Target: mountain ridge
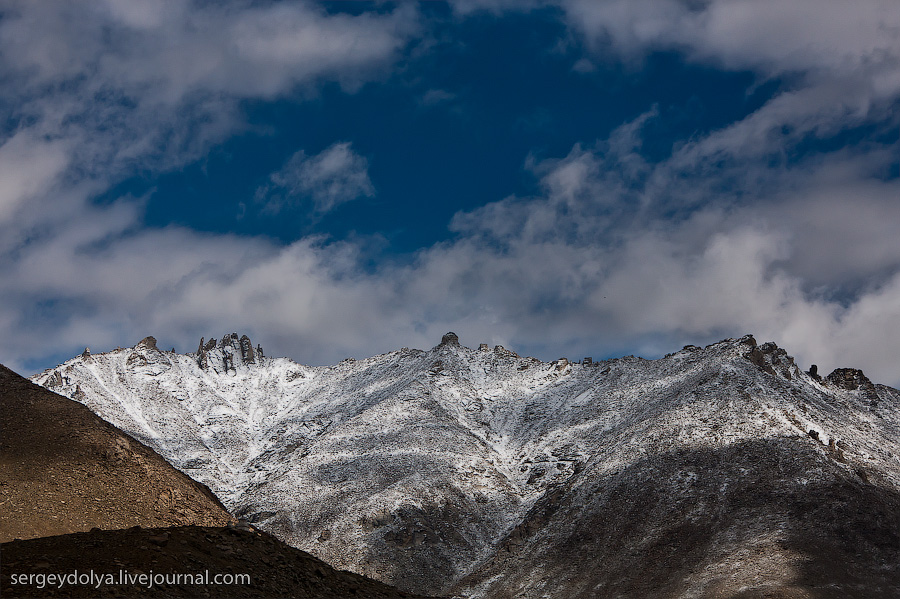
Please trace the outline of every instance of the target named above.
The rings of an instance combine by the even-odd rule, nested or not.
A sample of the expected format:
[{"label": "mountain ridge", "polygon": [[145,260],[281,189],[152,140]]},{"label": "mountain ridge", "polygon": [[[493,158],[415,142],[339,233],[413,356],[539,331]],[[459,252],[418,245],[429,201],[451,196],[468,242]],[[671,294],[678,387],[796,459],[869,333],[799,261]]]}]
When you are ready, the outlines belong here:
[{"label": "mountain ridge", "polygon": [[[403,349],[362,360],[349,359],[328,367],[308,367],[253,351],[248,338],[230,334],[187,355],[159,351],[154,342],[71,360],[32,379],[79,401],[153,447],[183,471],[209,485],[235,514],[332,564],[420,593],[465,592],[472,596],[502,597],[511,565],[492,571],[513,548],[527,545],[542,525],[530,515],[556,493],[581,493],[624,472],[645,472],[633,466],[676,451],[700,456],[759,441],[774,440],[827,461],[828,480],[842,477],[893,492],[900,488],[900,391],[870,382],[861,371],[840,368],[825,378],[801,370],[784,350],[771,343],[759,345],[751,335],[699,347],[689,346],[657,360],[629,357],[595,362],[539,361],[500,347],[469,349],[450,332],[430,350]],[[531,554],[537,559],[557,550],[551,530]],[[685,478],[682,503],[691,499],[698,472]],[[542,596],[549,584],[531,581],[523,596]],[[783,483],[791,494],[800,478]]]}]

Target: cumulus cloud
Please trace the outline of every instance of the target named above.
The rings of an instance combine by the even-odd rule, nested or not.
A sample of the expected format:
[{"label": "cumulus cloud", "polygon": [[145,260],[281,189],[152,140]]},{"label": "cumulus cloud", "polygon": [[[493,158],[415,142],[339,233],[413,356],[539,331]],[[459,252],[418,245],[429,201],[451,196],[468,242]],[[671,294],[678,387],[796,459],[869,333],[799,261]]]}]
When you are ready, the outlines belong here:
[{"label": "cumulus cloud", "polygon": [[334,143],[317,155],[309,156],[302,150],[294,154],[281,169],[270,176],[268,184],[258,189],[256,193],[256,201],[265,202],[266,211],[277,212],[288,205],[310,200],[316,213],[326,213],[340,205],[363,196],[371,197],[376,194],[368,174],[368,160],[352,150],[350,142]]},{"label": "cumulus cloud", "polygon": [[783,3],[776,0],[712,0],[700,3],[683,0],[612,0],[606,3],[587,0],[561,0],[569,27],[580,35],[594,55],[622,57],[636,62],[652,51],[675,51],[696,62],[736,71],[751,70],[762,79],[783,79],[785,88],[755,114],[703,140],[701,152],[708,153],[715,150],[728,157],[735,153],[773,151],[808,134],[825,137],[851,125],[890,117],[893,104],[900,93],[900,16],[892,0],[871,0],[850,4],[836,0],[801,0]]}]

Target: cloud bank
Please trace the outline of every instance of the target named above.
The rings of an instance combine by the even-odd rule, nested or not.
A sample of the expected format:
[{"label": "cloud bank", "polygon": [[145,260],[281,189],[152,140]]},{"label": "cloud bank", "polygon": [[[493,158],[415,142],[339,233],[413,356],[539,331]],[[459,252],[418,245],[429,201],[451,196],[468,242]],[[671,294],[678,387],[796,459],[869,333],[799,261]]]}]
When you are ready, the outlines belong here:
[{"label": "cloud bank", "polygon": [[[186,352],[200,337],[245,330],[270,350],[315,364],[407,346],[430,347],[452,328],[465,344],[500,343],[542,357],[659,353],[749,332],[784,346],[806,365],[863,367],[873,380],[900,385],[896,362],[900,344],[900,250],[895,231],[900,215],[897,138],[878,134],[898,128],[900,91],[900,16],[890,2],[777,2],[643,0],[638,2],[561,2],[561,14],[589,62],[622,61],[637,65],[646,54],[663,48],[719,69],[752,71],[762,81],[779,79],[779,92],[743,120],[679,143],[664,161],[649,162],[642,151],[646,128],[661,116],[652,109],[601,140],[584,140],[563,157],[525,161],[541,190],[532,197],[508,197],[456,215],[449,225],[456,236],[402,260],[369,265],[362,245],[310,237],[285,245],[261,238],[142,226],[144,199],[124,197],[104,206],[90,201],[134,169],[166,170],[186,164],[241,128],[240,99],[266,99],[300,90],[311,95],[322,80],[338,81],[349,93],[396,67],[399,51],[425,28],[421,16],[405,7],[379,15],[329,15],[307,4],[206,6],[187,2],[124,4],[11,3],[0,23],[0,60],[7,80],[2,99],[10,109],[0,145],[0,360],[16,368],[85,345],[104,349],[152,335]],[[277,204],[303,195],[321,212],[375,191],[364,159],[342,140],[317,155],[295,154],[260,193]],[[811,155],[797,150],[810,139],[829,140],[865,126],[876,133]],[[478,10],[480,3],[469,0],[458,9],[459,19]],[[501,19],[506,3],[489,2],[486,8]]]}]

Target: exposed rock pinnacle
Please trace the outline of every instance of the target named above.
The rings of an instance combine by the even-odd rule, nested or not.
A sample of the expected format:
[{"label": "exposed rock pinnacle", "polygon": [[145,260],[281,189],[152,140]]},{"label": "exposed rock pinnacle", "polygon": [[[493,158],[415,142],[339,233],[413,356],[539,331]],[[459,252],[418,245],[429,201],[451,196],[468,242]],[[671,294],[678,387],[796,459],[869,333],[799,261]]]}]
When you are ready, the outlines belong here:
[{"label": "exposed rock pinnacle", "polygon": [[253,346],[251,341],[247,335],[243,335],[240,339],[240,346],[241,356],[245,364],[254,363],[256,362]]},{"label": "exposed rock pinnacle", "polygon": [[440,346],[449,345],[453,345],[458,346],[460,345],[458,336],[453,332],[449,332],[442,336]]},{"label": "exposed rock pinnacle", "polygon": [[151,336],[147,336],[138,343],[134,348],[140,347],[144,347],[148,349],[152,349],[157,350],[157,341],[155,337]]}]

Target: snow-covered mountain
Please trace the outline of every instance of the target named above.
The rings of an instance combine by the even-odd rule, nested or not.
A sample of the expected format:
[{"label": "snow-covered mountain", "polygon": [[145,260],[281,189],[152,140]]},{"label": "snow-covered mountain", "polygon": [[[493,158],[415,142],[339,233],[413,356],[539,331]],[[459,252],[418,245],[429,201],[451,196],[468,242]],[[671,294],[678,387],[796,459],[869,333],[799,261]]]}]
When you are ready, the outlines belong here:
[{"label": "snow-covered mountain", "polygon": [[265,357],[261,348],[235,334],[203,343],[190,355],[160,351],[150,336],[133,347],[91,356],[89,352],[33,377],[34,382],[79,401],[151,447],[184,472],[209,486],[235,514],[334,565],[420,593],[452,593],[468,597],[644,597],[756,596],[752,590],[828,583],[850,597],[864,575],[866,597],[900,595],[900,391],[872,383],[858,370],[840,368],[825,378],[801,370],[784,350],[746,335],[701,348],[690,346],[656,361],[630,357],[599,362],[539,361],[500,347],[468,349],[450,332],[431,350],[404,349],[362,360],[349,359],[330,367],[306,367],[285,358]]}]

